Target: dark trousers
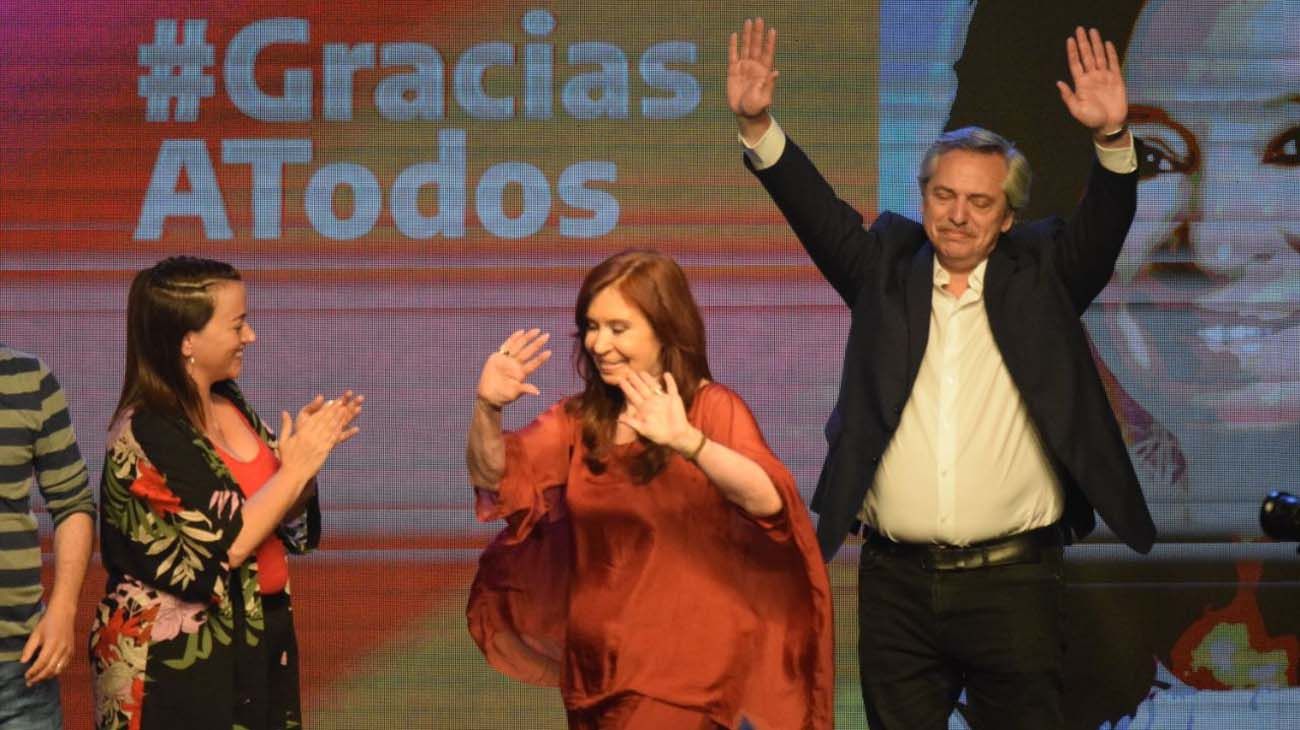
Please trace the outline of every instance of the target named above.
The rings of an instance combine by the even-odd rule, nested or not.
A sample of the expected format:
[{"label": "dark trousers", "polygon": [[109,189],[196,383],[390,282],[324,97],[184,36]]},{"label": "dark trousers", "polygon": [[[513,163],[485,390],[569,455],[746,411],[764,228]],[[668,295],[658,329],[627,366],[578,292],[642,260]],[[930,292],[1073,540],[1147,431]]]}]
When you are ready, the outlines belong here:
[{"label": "dark trousers", "polygon": [[960,710],[974,730],[1001,729],[1051,730],[1063,727],[1062,701],[1063,623],[1063,560],[1060,546],[1043,547],[1038,561],[964,570],[936,570],[911,556],[901,555],[864,542],[859,567],[859,658],[863,697],[871,730],[944,730],[964,687],[968,702]]},{"label": "dark trousers", "polygon": [[254,652],[257,662],[252,671],[237,678],[241,685],[248,683],[260,685],[260,689],[240,690],[241,699],[237,711],[237,719],[242,727],[276,730],[291,730],[301,727],[301,713],[298,672],[299,660],[294,628],[291,602],[288,593],[262,595],[264,627],[259,647]]}]

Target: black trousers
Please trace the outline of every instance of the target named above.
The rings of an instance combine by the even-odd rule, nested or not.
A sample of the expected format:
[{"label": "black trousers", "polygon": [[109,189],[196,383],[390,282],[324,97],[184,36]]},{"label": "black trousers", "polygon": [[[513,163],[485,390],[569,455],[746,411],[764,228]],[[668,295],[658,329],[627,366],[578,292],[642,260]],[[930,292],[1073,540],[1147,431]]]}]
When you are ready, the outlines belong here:
[{"label": "black trousers", "polygon": [[1051,730],[1063,728],[1064,568],[1060,546],[1043,547],[1038,561],[964,570],[935,571],[918,560],[894,554],[868,543],[863,544],[859,570],[859,659],[863,697],[871,730],[944,730],[964,688],[968,699],[960,710],[974,730],[1002,729]]},{"label": "black trousers", "polygon": [[240,690],[240,700],[236,713],[239,726],[252,729],[281,730],[293,730],[302,726],[298,671],[299,659],[294,628],[291,602],[288,593],[262,595],[264,626],[259,646],[252,651],[253,657],[247,665],[253,670],[240,675],[237,680],[241,688],[250,684],[256,686]]}]

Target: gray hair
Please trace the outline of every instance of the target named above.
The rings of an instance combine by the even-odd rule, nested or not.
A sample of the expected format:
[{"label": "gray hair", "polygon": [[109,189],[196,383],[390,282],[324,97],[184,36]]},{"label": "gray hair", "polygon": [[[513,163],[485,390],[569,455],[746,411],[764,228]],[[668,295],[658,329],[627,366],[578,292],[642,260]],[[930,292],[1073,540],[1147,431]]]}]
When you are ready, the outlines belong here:
[{"label": "gray hair", "polygon": [[940,156],[949,151],[964,150],[984,154],[999,154],[1006,160],[1008,171],[1002,186],[1009,208],[1018,213],[1028,205],[1032,173],[1027,159],[1012,143],[1000,135],[979,127],[969,126],[944,133],[928,148],[921,163],[917,179],[923,194],[927,184],[934,174]]}]

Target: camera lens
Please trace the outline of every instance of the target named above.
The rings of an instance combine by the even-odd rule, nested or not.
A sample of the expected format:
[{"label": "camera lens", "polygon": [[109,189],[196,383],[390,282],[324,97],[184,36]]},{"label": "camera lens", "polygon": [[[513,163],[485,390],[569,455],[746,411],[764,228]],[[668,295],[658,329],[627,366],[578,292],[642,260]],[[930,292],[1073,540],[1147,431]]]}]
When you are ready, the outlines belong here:
[{"label": "camera lens", "polygon": [[1260,523],[1265,534],[1277,540],[1292,541],[1300,541],[1300,498],[1287,492],[1273,491],[1263,501],[1260,513]]}]

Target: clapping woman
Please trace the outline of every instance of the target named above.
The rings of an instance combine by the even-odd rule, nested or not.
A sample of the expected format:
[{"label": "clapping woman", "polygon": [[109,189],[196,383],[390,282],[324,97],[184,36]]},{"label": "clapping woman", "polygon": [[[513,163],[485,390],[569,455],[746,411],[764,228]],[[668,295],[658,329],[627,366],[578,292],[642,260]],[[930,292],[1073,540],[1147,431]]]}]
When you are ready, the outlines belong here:
[{"label": "clapping woman", "polygon": [[278,438],[248,405],[235,382],[242,369],[244,350],[257,339],[247,317],[244,286],[233,266],[205,259],[175,256],[139,273],[132,282],[127,309],[127,348],[124,387],[112,424],[101,485],[101,554],[108,577],[107,594],[97,607],[91,637],[97,728],[267,729],[300,727],[296,647],[289,599],[287,553],[312,549],[318,541],[320,519],[313,479],[335,446],[358,432],[353,424],[363,400],[349,392],[327,402],[319,395],[293,418],[283,412]]}]

